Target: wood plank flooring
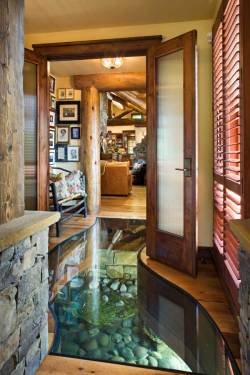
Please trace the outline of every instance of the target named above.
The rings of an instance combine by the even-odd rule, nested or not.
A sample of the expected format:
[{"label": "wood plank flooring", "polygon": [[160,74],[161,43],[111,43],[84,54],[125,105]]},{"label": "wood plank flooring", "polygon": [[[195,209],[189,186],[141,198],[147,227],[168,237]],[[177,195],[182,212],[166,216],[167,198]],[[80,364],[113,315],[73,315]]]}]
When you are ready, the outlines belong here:
[{"label": "wood plank flooring", "polygon": [[[228,343],[234,356],[240,365],[239,356],[238,325],[232,314],[225,294],[222,287],[213,262],[208,260],[206,264],[199,262],[198,267],[198,275],[196,279],[182,273],[147,257],[144,251],[142,255],[142,260],[157,273],[184,289],[200,302],[207,310],[222,332]],[[76,359],[53,356],[47,356],[37,373],[39,375],[70,375],[68,374],[81,375],[94,374],[98,375],[105,374],[113,375],[142,374],[155,375],[168,373],[163,371],[141,369],[119,365],[109,364]],[[142,219],[146,219],[146,202],[145,195],[146,191],[144,187],[139,187],[133,186],[133,193],[128,197],[103,197],[101,209],[98,216],[103,217],[113,217]],[[67,238],[87,227],[91,226],[95,221],[95,217],[90,216],[86,219],[78,218],[74,218],[67,222],[62,227],[62,235],[59,239],[52,236],[50,238],[50,249]]]}]

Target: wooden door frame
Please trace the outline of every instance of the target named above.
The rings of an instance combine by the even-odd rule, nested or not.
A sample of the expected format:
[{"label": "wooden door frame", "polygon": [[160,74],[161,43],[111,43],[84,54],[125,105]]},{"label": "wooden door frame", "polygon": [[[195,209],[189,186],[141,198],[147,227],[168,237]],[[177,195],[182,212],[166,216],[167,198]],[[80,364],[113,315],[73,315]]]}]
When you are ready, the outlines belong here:
[{"label": "wooden door frame", "polygon": [[[184,206],[184,222],[189,224],[184,226],[184,233],[183,238],[177,235],[173,235],[169,236],[169,248],[180,248],[183,246],[183,256],[182,260],[174,251],[168,252],[169,264],[174,268],[176,263],[182,264],[183,270],[196,277],[196,265],[197,259],[192,259],[192,264],[188,264],[189,253],[183,244],[183,240],[187,242],[190,248],[198,250],[197,245],[197,219],[196,206],[197,202],[196,195],[196,183],[193,179],[197,179],[197,154],[196,150],[197,144],[197,123],[196,98],[190,95],[190,91],[195,94],[196,88],[196,66],[197,62],[196,57],[196,51],[197,31],[193,30],[189,32],[176,37],[167,42],[172,53],[183,50],[183,60],[193,62],[185,65],[184,74],[184,86],[186,89],[183,94],[184,96],[184,129],[187,129],[187,124],[192,123],[196,123],[189,133],[184,145],[185,158],[192,158],[191,169],[193,174],[190,180],[185,181],[184,199],[188,199],[192,197],[189,206],[191,206],[191,212],[187,209],[187,205]],[[147,219],[149,224],[147,234],[147,254],[152,258],[164,261],[165,257],[156,256],[157,244],[166,242],[166,232],[158,230],[157,201],[157,166],[156,152],[148,154],[150,161],[147,166],[147,180],[152,181],[151,189],[147,191]],[[148,72],[151,72],[147,81],[148,89],[147,108],[148,106],[148,121],[152,124],[148,129],[149,149],[156,149],[157,140],[156,123],[157,119],[156,102],[156,59],[162,56],[166,55],[164,42],[161,46],[156,46],[151,49],[148,61]],[[194,226],[191,224],[195,222]]]},{"label": "wooden door frame", "polygon": [[37,209],[42,211],[47,210],[48,206],[48,196],[47,192],[48,178],[48,132],[47,101],[47,60],[43,57],[39,57],[35,52],[31,50],[25,49],[24,54],[24,62],[35,64],[37,68]]},{"label": "wooden door frame", "polygon": [[48,122],[48,86],[47,65],[48,61],[77,60],[92,59],[97,58],[121,56],[121,57],[144,56],[147,58],[148,52],[150,48],[161,43],[162,39],[162,35],[156,35],[152,36],[148,36],[125,38],[106,39],[100,40],[68,42],[60,43],[36,44],[32,45],[34,51],[25,50],[26,58],[31,57],[35,54],[34,63],[41,67],[39,70],[38,111],[39,111],[38,122],[38,210],[48,210],[49,206],[48,201],[48,193],[49,173],[48,162],[49,154],[48,135],[49,131]]}]

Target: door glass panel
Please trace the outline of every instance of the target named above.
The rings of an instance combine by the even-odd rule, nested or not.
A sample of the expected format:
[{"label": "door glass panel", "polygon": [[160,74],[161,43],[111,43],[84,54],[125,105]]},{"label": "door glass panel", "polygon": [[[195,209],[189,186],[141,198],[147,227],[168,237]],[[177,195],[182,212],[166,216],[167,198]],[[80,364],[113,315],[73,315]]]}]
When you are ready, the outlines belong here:
[{"label": "door glass panel", "polygon": [[184,127],[183,88],[183,50],[163,56],[157,59],[157,183],[158,205],[158,229],[178,235],[183,236],[184,230],[184,176],[182,171],[176,171],[175,168],[183,168],[184,152],[183,131]]},{"label": "door glass panel", "polygon": [[25,116],[24,139],[24,155],[25,177],[25,209],[32,210],[37,210],[37,69],[36,65],[31,63],[25,62],[24,65],[24,108]]}]

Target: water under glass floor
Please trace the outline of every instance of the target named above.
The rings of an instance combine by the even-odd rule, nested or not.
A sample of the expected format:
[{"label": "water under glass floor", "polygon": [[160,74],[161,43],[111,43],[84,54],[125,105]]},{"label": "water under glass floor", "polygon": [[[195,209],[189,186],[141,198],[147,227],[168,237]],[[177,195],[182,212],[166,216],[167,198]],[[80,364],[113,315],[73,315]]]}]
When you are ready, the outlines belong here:
[{"label": "water under glass floor", "polygon": [[217,327],[202,306],[188,294],[181,289],[157,275],[140,261],[139,253],[145,247],[146,221],[140,220],[104,219],[98,219],[91,228],[76,235],[54,248],[49,257],[50,281],[50,307],[54,315],[56,330],[51,353],[57,355],[136,366],[205,374],[240,374],[239,370],[227,345]]}]

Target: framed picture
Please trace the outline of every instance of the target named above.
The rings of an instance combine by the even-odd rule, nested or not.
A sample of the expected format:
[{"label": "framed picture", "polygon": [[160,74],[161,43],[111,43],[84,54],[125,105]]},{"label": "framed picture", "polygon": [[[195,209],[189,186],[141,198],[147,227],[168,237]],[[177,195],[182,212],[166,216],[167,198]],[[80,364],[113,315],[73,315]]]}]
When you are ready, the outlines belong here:
[{"label": "framed picture", "polygon": [[55,92],[55,79],[54,77],[50,75],[49,78],[49,89],[50,93],[54,94]]},{"label": "framed picture", "polygon": [[69,127],[58,127],[56,128],[57,134],[57,135],[56,139],[57,143],[68,143],[69,141]]},{"label": "framed picture", "polygon": [[66,98],[66,89],[64,88],[59,88],[58,91],[58,99],[61,100],[65,100]]},{"label": "framed picture", "polygon": [[65,102],[58,101],[57,104],[57,123],[60,124],[79,124],[80,122],[80,101],[63,101]]},{"label": "framed picture", "polygon": [[67,145],[56,145],[56,161],[59,162],[66,162],[67,160]]},{"label": "framed picture", "polygon": [[49,155],[49,164],[52,165],[55,163],[55,150],[50,150]]},{"label": "framed picture", "polygon": [[79,161],[79,147],[77,146],[68,146],[68,151],[67,149],[68,155],[68,161]]},{"label": "framed picture", "polygon": [[66,88],[66,99],[69,100],[73,100],[74,98],[74,89],[70,88]]},{"label": "framed picture", "polygon": [[49,123],[51,127],[55,127],[55,115],[56,113],[52,111],[50,111],[49,114]]},{"label": "framed picture", "polygon": [[54,149],[55,145],[55,130],[51,129],[49,135],[49,147],[50,149]]},{"label": "framed picture", "polygon": [[56,99],[55,95],[51,94],[50,97],[50,108],[56,110]]},{"label": "framed picture", "polygon": [[71,139],[80,139],[80,127],[71,127]]}]

